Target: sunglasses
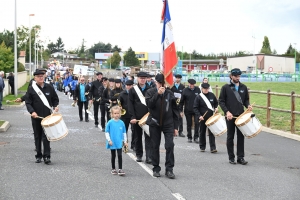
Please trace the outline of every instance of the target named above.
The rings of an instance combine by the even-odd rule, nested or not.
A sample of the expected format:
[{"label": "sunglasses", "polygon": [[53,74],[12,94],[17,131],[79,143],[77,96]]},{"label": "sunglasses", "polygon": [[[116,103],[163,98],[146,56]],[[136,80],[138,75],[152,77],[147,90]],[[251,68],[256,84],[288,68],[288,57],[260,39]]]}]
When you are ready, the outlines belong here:
[{"label": "sunglasses", "polygon": [[231,73],[233,76],[240,75],[243,73],[239,70],[234,70],[232,71],[231,72]]}]

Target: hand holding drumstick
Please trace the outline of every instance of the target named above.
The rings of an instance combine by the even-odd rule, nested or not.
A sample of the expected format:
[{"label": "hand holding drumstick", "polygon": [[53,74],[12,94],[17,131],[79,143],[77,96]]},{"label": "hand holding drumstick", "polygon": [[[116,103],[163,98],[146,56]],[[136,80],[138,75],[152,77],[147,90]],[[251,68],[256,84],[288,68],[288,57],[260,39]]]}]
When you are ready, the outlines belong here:
[{"label": "hand holding drumstick", "polygon": [[203,116],[200,116],[199,118],[199,122],[203,120],[204,120],[204,118],[208,111],[206,111]]}]

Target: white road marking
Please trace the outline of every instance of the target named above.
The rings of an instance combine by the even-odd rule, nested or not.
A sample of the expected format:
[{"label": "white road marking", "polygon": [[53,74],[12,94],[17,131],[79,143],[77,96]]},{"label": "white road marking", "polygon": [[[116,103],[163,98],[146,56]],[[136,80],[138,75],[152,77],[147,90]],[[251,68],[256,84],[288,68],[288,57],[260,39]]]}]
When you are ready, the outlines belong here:
[{"label": "white road marking", "polygon": [[[152,170],[145,164],[141,162],[137,162],[137,164],[138,164],[148,173],[154,178],[158,178],[156,177],[154,177],[153,174]],[[136,162],[136,156],[131,153],[128,153],[126,154]]]},{"label": "white road marking", "polygon": [[176,199],[181,200],[185,200],[185,199],[181,194],[177,193],[172,193],[172,194]]}]

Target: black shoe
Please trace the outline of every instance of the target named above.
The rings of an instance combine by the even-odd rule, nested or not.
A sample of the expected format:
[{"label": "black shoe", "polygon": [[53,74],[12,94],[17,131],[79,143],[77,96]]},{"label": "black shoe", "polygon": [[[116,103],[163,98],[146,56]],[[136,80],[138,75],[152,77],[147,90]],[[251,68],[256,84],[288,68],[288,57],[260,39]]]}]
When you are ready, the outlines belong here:
[{"label": "black shoe", "polygon": [[148,164],[152,164],[152,159],[150,158],[146,158],[146,161],[144,161]]},{"label": "black shoe", "polygon": [[51,162],[50,158],[44,158],[44,163],[46,164],[50,164]]},{"label": "black shoe", "polygon": [[154,178],[155,177],[160,177],[160,173],[155,171],[153,173]]},{"label": "black shoe", "polygon": [[245,165],[249,162],[245,161],[242,157],[241,159],[238,159],[237,162],[239,164]]},{"label": "black shoe", "polygon": [[235,160],[234,159],[230,159],[229,162],[231,164],[236,164]]},{"label": "black shoe", "polygon": [[88,118],[87,120],[86,118],[85,122],[89,122]]},{"label": "black shoe", "polygon": [[80,119],[80,122],[84,121],[82,120],[84,119]]},{"label": "black shoe", "polygon": [[171,179],[175,179],[175,174],[171,171],[166,171],[165,175],[169,178]]},{"label": "black shoe", "polygon": [[2,108],[0,108],[0,110],[5,110]]},{"label": "black shoe", "polygon": [[195,139],[194,140],[195,143],[199,143],[199,138],[197,138]]},{"label": "black shoe", "polygon": [[200,152],[205,152],[205,149],[200,149]]},{"label": "black shoe", "polygon": [[142,158],[141,157],[137,157],[136,162],[142,162]]},{"label": "black shoe", "polygon": [[179,132],[179,137],[185,137],[185,135],[181,132],[180,134]]},{"label": "black shoe", "polygon": [[210,153],[217,153],[217,150],[215,149],[210,151],[212,152]]},{"label": "black shoe", "polygon": [[41,163],[41,158],[36,158],[36,162],[34,163]]},{"label": "black shoe", "polygon": [[192,139],[189,138],[188,141],[190,143],[192,143]]},{"label": "black shoe", "polygon": [[98,128],[98,125],[96,123],[95,127]]}]

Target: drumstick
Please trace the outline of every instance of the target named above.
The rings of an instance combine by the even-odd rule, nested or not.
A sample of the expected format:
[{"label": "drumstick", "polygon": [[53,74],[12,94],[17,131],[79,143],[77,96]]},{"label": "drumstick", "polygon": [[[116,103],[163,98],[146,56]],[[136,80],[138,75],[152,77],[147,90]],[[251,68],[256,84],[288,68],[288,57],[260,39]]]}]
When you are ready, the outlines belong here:
[{"label": "drumstick", "polygon": [[[208,111],[209,110],[207,110],[202,117],[204,118]],[[201,121],[200,119],[199,122]]]},{"label": "drumstick", "polygon": [[[44,119],[44,117],[37,116],[36,118]],[[30,115],[31,117],[31,114],[29,113],[24,113],[24,115]]]}]

